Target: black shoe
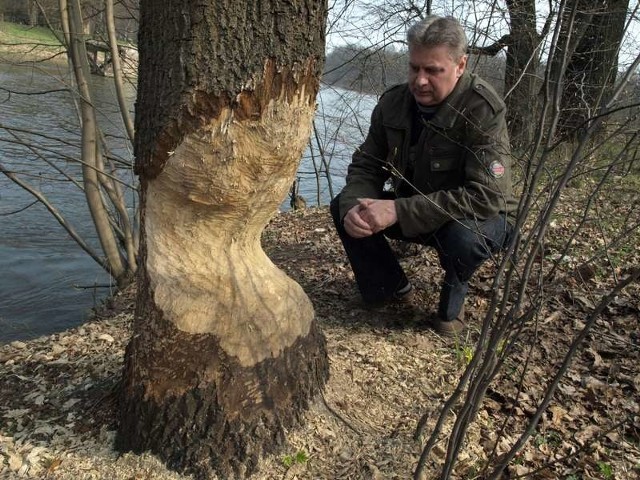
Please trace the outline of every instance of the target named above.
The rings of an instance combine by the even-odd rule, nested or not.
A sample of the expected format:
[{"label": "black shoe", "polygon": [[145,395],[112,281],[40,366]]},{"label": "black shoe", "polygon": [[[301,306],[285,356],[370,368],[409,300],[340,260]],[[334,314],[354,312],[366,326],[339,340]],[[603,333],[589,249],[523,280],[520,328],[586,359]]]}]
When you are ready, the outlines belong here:
[{"label": "black shoe", "polygon": [[404,287],[397,291],[391,296],[386,299],[366,302],[361,296],[358,296],[358,301],[355,303],[359,303],[362,308],[371,309],[381,308],[389,305],[404,306],[409,306],[413,305],[415,297],[415,292],[413,286],[409,283]]}]

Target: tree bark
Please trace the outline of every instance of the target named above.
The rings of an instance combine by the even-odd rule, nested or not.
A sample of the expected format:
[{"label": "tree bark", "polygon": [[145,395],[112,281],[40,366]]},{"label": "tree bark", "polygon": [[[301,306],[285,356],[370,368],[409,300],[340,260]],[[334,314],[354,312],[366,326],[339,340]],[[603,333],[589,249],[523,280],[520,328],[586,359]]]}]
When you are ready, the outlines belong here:
[{"label": "tree bark", "polygon": [[589,121],[597,115],[601,106],[607,103],[613,90],[617,76],[618,54],[624,31],[628,4],[628,0],[597,1],[585,0],[573,0],[568,4],[577,9],[575,30],[572,34],[575,40],[564,75],[563,104],[559,126],[559,133],[571,140],[579,139],[589,126]]},{"label": "tree bark", "polygon": [[298,422],[309,401],[321,390],[329,373],[325,343],[315,321],[313,307],[299,285],[274,266],[260,247],[260,234],[288,192],[310,132],[323,57],[326,7],[324,0],[273,0],[264,2],[218,0],[197,1],[141,1],[139,82],[135,140],[136,170],[142,181],[142,233],[139,275],[139,291],[133,337],[126,351],[120,428],[117,437],[118,449],[156,452],[171,468],[205,478],[216,473],[223,478],[244,478],[256,469],[258,458],[283,446],[285,430]]},{"label": "tree bark", "polygon": [[507,111],[507,118],[512,144],[516,149],[528,145],[533,137],[534,131],[537,106],[537,92],[539,85],[538,77],[539,55],[538,47],[541,39],[536,26],[536,7],[535,0],[507,0],[506,4],[509,10],[510,22],[510,37],[507,53],[505,76],[505,92],[510,92],[506,99]]},{"label": "tree bark", "polygon": [[64,36],[69,42],[68,50],[75,77],[79,99],[79,105],[81,120],[81,148],[83,184],[88,207],[103,251],[106,257],[109,268],[109,272],[121,287],[131,282],[131,273],[123,263],[119,248],[109,221],[109,216],[103,200],[99,178],[99,165],[98,130],[94,107],[91,98],[91,92],[89,86],[89,71],[85,41],[82,35],[78,35],[79,27],[83,21],[80,0],[72,0],[67,6],[65,1],[60,2],[61,12],[69,17],[63,18],[61,23],[70,30],[64,32]]}]

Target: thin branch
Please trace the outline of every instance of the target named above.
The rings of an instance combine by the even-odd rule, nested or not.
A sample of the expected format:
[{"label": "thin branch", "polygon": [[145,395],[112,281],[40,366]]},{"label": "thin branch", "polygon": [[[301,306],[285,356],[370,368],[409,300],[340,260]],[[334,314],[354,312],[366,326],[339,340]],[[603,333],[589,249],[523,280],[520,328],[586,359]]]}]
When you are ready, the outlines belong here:
[{"label": "thin branch", "polygon": [[101,258],[97,254],[84,240],[76,231],[71,224],[69,224],[59,211],[53,206],[41,192],[30,185],[24,182],[8,169],[7,170],[1,162],[0,165],[0,173],[2,173],[8,178],[35,197],[41,203],[42,203],[58,222],[69,234],[78,245],[87,253],[105,270],[109,272],[109,265]]}]

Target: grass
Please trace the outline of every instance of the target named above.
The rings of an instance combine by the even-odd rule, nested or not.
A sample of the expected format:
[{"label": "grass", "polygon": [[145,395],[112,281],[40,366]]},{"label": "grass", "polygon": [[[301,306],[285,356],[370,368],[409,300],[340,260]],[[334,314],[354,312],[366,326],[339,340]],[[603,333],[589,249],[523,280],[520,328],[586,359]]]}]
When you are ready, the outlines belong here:
[{"label": "grass", "polygon": [[290,468],[296,464],[303,464],[307,462],[309,458],[306,452],[302,451],[298,451],[293,455],[285,455],[282,460],[284,467]]},{"label": "grass", "polygon": [[46,27],[32,27],[25,25],[6,22],[0,22],[0,38],[3,43],[10,45],[24,43],[34,43],[43,44],[49,46],[60,46],[60,43],[51,30]]},{"label": "grass", "polygon": [[605,480],[611,480],[614,478],[613,467],[609,463],[602,461],[597,462],[599,472]]},{"label": "grass", "polygon": [[63,57],[64,48],[51,30],[45,27],[30,27],[26,25],[7,22],[0,22],[0,60],[4,61],[21,63],[30,62],[48,61]]}]

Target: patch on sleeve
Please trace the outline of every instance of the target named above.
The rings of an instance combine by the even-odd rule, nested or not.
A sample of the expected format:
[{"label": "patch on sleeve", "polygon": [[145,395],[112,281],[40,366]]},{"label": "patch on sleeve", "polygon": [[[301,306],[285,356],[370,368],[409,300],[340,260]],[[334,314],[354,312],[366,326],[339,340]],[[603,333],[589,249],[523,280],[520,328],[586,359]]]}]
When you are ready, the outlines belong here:
[{"label": "patch on sleeve", "polygon": [[496,160],[492,162],[489,166],[489,170],[491,174],[494,178],[500,178],[504,176],[505,172],[505,166],[500,162]]}]

